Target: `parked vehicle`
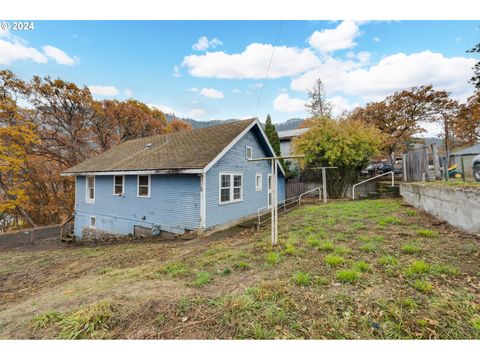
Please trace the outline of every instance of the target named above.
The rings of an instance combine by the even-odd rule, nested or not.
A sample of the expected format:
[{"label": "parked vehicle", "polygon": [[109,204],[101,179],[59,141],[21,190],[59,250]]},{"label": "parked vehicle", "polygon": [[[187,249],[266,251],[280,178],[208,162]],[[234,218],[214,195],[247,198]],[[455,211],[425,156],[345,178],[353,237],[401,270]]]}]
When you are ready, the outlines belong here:
[{"label": "parked vehicle", "polygon": [[379,164],[378,169],[380,173],[386,173],[394,170],[394,168],[390,162],[388,162],[384,161]]},{"label": "parked vehicle", "polygon": [[480,182],[480,154],[474,157],[472,161],[473,173],[474,177],[477,182]]}]

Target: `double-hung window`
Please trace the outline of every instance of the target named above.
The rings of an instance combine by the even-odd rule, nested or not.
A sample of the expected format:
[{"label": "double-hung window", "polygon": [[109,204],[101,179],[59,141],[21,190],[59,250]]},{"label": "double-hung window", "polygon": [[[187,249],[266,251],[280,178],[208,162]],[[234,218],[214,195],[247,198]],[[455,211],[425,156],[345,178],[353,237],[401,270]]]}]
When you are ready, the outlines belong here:
[{"label": "double-hung window", "polygon": [[256,191],[261,191],[262,189],[262,174],[257,173],[255,176],[255,187]]},{"label": "double-hung window", "polygon": [[151,184],[151,180],[150,175],[138,175],[137,180],[137,196],[140,197],[150,197]]},{"label": "double-hung window", "polygon": [[86,181],[86,202],[89,203],[94,203],[95,201],[95,177],[93,176],[87,176]]},{"label": "double-hung window", "polygon": [[221,173],[220,176],[219,192],[220,198],[219,200],[220,204],[242,201],[243,199],[243,175],[238,173]]},{"label": "double-hung window", "polygon": [[246,146],[246,159],[252,159],[253,157],[253,151],[252,147],[248,146]]},{"label": "double-hung window", "polygon": [[114,176],[114,190],[113,194],[119,196],[125,195],[124,194],[124,176],[120,176],[122,175],[118,176]]}]

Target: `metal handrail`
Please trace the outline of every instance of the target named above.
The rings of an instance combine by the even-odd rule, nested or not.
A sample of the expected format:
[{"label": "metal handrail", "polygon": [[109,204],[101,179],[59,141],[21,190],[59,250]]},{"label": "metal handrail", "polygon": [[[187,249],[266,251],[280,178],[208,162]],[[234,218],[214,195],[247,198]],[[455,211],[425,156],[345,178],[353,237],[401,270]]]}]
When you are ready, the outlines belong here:
[{"label": "metal handrail", "polygon": [[299,204],[300,204],[302,196],[307,194],[318,190],[319,194],[319,200],[321,200],[321,189],[322,188],[319,187],[315,188],[303,193],[299,196]]},{"label": "metal handrail", "polygon": [[355,187],[362,184],[372,180],[386,175],[391,174],[392,187],[393,185],[394,187],[394,171],[389,171],[389,172],[378,175],[360,182],[352,186],[352,200],[356,199],[355,198]]}]

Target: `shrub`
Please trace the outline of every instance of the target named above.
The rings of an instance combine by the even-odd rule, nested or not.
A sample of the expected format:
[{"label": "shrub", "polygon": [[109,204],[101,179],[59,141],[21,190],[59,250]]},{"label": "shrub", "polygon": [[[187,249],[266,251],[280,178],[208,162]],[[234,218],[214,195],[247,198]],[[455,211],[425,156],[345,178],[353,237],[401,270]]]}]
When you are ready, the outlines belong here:
[{"label": "shrub", "polygon": [[212,281],[210,273],[201,271],[196,273],[196,277],[194,281],[191,283],[195,286],[200,287],[204,286]]},{"label": "shrub", "polygon": [[297,271],[293,274],[292,278],[294,283],[298,285],[305,286],[306,286],[310,285],[311,281],[311,274],[307,272]]},{"label": "shrub", "polygon": [[225,276],[226,276],[230,275],[232,271],[230,270],[232,269],[227,268],[223,270],[221,274]]},{"label": "shrub", "polygon": [[266,256],[266,260],[267,264],[272,265],[274,265],[278,263],[280,259],[280,254],[275,252],[268,252]]},{"label": "shrub", "polygon": [[360,277],[360,273],[357,271],[353,269],[343,269],[338,271],[337,270],[336,277],[338,281],[352,283],[357,281]]},{"label": "shrub", "polygon": [[421,275],[429,273],[430,269],[430,265],[424,261],[422,260],[417,260],[415,261],[414,261],[407,267],[405,271],[408,276]]},{"label": "shrub", "polygon": [[333,251],[335,247],[332,241],[326,240],[327,241],[323,241],[319,244],[318,245],[318,249],[322,251]]},{"label": "shrub", "polygon": [[412,244],[407,244],[403,246],[402,245],[401,251],[404,253],[409,254],[413,254],[418,252],[421,250],[416,245]]},{"label": "shrub", "polygon": [[344,263],[345,261],[345,260],[342,256],[332,255],[326,255],[325,258],[325,263],[330,266],[338,266]]},{"label": "shrub", "polygon": [[424,293],[427,293],[431,291],[432,289],[432,285],[427,281],[419,279],[417,279],[416,281],[415,279],[414,285],[413,283],[414,288]]},{"label": "shrub", "polygon": [[355,269],[361,272],[368,272],[372,271],[372,269],[371,265],[364,261],[358,261],[353,264],[353,265]]},{"label": "shrub", "polygon": [[418,231],[417,229],[417,234],[425,238],[434,238],[438,236],[438,233],[432,230],[428,229],[419,229]]},{"label": "shrub", "polygon": [[378,263],[383,266],[394,266],[398,265],[398,259],[391,255],[387,255],[385,256],[381,256],[383,257],[379,258]]}]

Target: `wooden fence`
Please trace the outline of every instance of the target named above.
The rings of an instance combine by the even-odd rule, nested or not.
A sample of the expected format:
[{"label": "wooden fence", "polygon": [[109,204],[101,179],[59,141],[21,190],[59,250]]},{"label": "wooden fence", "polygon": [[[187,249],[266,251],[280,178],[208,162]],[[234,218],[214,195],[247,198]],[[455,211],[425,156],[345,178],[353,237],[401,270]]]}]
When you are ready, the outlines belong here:
[{"label": "wooden fence", "polygon": [[41,227],[25,229],[11,232],[4,233],[0,233],[0,248],[7,247],[27,245],[35,244],[36,241],[40,241],[45,240],[59,238],[61,233],[62,224],[56,224],[58,225],[53,225]]},{"label": "wooden fence", "polygon": [[441,163],[437,146],[433,144],[430,146],[425,146],[412,150],[405,154],[403,154],[403,181],[413,182],[414,181],[426,181],[441,180],[442,176]]}]

